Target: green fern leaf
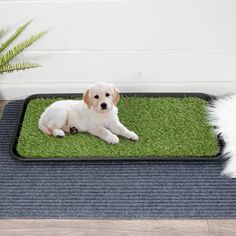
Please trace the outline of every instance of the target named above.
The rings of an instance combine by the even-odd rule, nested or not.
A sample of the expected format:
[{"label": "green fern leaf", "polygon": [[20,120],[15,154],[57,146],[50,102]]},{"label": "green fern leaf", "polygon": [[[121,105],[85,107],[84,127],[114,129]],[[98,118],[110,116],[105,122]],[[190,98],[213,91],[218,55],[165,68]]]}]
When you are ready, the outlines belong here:
[{"label": "green fern leaf", "polygon": [[0,28],[0,36],[2,36],[4,32],[4,31],[3,27],[1,30]]},{"label": "green fern leaf", "polygon": [[17,45],[11,50],[7,51],[2,57],[1,55],[0,62],[0,66],[2,66],[8,63],[14,58],[21,52],[26,48],[30,46],[32,43],[36,41],[43,36],[46,32],[41,32],[32,36],[28,39]]},{"label": "green fern leaf", "polygon": [[[31,19],[30,21],[23,25],[19,27],[16,31],[6,42],[2,43],[1,47],[0,48],[0,53],[10,45],[23,31],[32,21]],[[1,30],[0,33],[1,35]]]},{"label": "green fern leaf", "polygon": [[12,64],[6,64],[0,67],[0,73],[9,72],[17,71],[22,70],[33,68],[39,67],[40,65],[35,63],[21,62],[22,63]]}]

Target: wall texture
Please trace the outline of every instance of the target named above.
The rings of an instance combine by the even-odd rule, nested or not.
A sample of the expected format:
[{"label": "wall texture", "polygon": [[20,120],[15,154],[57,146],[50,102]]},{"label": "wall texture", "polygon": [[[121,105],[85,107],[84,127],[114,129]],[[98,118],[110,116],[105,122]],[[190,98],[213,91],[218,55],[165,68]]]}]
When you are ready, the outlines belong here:
[{"label": "wall texture", "polygon": [[6,99],[13,99],[36,93],[69,92],[81,92],[91,83],[98,81],[106,81],[113,82],[123,91],[177,92],[190,91],[217,94],[236,93],[236,0],[115,0],[26,0],[22,1],[8,0],[0,0],[0,25],[9,29],[9,33],[13,32],[16,27],[30,19],[35,19],[18,42],[31,34],[45,29],[49,31],[47,35],[37,42],[22,55],[18,56],[20,60],[28,60],[42,64],[41,68],[15,73],[0,75],[0,97]]}]

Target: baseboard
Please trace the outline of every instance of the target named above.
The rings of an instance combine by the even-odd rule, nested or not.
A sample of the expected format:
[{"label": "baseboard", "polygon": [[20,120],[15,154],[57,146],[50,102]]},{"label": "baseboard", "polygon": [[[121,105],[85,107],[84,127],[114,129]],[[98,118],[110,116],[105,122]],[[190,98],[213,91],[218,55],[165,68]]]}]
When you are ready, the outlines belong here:
[{"label": "baseboard", "polygon": [[[137,83],[131,82],[126,82],[116,83],[116,85],[120,90],[122,92],[198,92],[216,95],[232,94],[236,93],[236,82],[144,82],[146,81]],[[22,99],[28,96],[33,94],[44,93],[79,93],[84,92],[87,87],[93,82],[66,83],[14,83],[11,82],[7,83],[0,83],[0,100],[7,100]]]}]

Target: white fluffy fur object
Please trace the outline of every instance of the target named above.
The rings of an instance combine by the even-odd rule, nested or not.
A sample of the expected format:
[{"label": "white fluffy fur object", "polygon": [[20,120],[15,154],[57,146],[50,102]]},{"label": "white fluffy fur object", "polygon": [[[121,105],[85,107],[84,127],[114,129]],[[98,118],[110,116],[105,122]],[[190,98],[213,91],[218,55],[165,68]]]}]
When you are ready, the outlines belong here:
[{"label": "white fluffy fur object", "polygon": [[211,104],[211,105],[208,110],[209,118],[210,122],[213,126],[217,126],[215,130],[217,134],[221,134],[225,142],[224,153],[223,153],[225,157],[229,158],[222,172],[222,175],[225,175],[232,178],[236,178],[236,95],[231,95],[233,96],[222,97],[224,98],[219,98]]}]

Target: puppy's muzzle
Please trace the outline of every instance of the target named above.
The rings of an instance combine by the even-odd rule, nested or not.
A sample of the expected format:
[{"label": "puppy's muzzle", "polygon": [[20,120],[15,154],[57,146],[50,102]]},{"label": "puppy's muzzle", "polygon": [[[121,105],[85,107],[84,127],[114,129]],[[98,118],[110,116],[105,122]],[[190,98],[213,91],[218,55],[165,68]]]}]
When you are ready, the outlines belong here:
[{"label": "puppy's muzzle", "polygon": [[107,104],[105,103],[101,103],[101,106],[102,110],[106,110],[107,108]]}]

